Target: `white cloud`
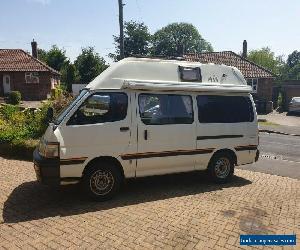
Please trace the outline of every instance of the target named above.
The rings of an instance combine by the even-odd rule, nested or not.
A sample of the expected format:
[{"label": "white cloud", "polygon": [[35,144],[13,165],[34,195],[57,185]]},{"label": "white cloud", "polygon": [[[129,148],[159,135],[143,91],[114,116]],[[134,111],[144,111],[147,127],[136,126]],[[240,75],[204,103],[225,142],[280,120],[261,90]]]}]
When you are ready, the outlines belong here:
[{"label": "white cloud", "polygon": [[50,0],[27,0],[27,2],[40,3],[38,4],[46,5],[50,3],[52,1]]}]

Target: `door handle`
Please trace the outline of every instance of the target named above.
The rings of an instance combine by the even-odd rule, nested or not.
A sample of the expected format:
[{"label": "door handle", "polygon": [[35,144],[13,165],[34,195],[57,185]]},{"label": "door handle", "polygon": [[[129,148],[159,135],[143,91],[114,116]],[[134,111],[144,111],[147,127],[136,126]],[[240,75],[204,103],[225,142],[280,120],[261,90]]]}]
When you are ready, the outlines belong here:
[{"label": "door handle", "polygon": [[144,130],[144,139],[147,140],[148,138],[148,131],[146,130]]},{"label": "door handle", "polygon": [[129,127],[120,127],[120,131],[123,132],[130,130],[129,129]]}]

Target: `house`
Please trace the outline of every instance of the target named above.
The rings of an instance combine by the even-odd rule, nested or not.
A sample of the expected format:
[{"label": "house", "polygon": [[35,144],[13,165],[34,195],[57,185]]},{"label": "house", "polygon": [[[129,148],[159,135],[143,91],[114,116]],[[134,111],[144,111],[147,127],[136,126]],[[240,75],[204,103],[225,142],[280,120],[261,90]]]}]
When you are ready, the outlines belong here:
[{"label": "house", "polygon": [[50,67],[44,63],[37,59],[38,52],[37,51],[37,44],[33,39],[32,46],[32,56],[28,53],[21,49],[0,49],[0,96],[3,96],[7,94],[12,91],[20,91],[22,96],[22,100],[41,100],[46,99],[49,95],[51,91],[56,85],[60,83],[60,73]]},{"label": "house", "polygon": [[229,66],[233,66],[239,69],[242,73],[247,81],[248,85],[252,86],[252,94],[256,103],[258,112],[267,113],[271,112],[273,110],[272,95],[273,83],[276,76],[270,71],[254,63],[247,59],[247,43],[244,39],[243,48],[243,52],[242,57],[234,52],[230,51],[216,52],[209,52],[194,54],[185,54],[183,59],[190,61],[198,61],[202,63],[207,63],[224,64]]}]

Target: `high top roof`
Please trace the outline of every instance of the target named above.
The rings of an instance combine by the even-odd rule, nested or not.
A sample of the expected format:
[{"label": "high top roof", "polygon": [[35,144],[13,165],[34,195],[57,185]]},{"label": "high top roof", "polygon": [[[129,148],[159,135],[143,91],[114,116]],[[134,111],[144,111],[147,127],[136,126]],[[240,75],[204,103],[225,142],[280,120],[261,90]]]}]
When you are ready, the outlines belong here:
[{"label": "high top roof", "polygon": [[[197,62],[193,62],[173,60],[154,59],[144,58],[126,58],[114,64],[104,71],[89,84],[86,87],[92,90],[101,89],[121,89],[125,88],[148,89],[177,90],[175,89],[195,90],[199,88],[223,88],[238,89],[250,92],[251,88],[247,84],[243,76],[237,68],[223,65],[207,64],[202,64]],[[190,81],[181,81],[179,66],[183,67],[200,68],[201,70],[202,81],[188,82]]]}]

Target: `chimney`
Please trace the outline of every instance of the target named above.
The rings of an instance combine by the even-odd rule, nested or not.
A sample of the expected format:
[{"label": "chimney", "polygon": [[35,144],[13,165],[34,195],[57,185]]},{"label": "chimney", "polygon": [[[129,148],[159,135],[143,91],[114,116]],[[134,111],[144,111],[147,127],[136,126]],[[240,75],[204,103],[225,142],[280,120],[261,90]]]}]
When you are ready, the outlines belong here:
[{"label": "chimney", "polygon": [[31,41],[32,51],[32,56],[35,58],[39,57],[38,56],[37,43],[35,40],[34,42],[34,38],[32,42]]},{"label": "chimney", "polygon": [[247,42],[245,39],[243,42],[243,50],[242,57],[247,58]]}]

